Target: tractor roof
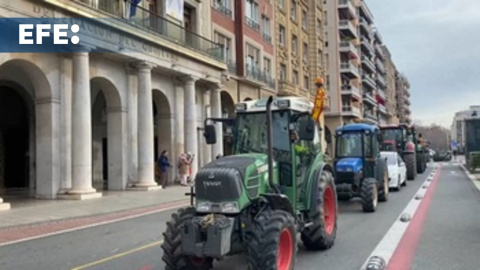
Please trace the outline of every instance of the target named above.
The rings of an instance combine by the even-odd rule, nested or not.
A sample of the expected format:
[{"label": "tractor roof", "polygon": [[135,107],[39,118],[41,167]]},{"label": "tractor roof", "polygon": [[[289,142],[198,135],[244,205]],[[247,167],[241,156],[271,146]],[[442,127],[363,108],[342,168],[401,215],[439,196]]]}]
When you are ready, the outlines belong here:
[{"label": "tractor roof", "polygon": [[358,131],[363,131],[367,130],[373,132],[379,128],[376,126],[363,123],[356,123],[354,124],[349,124],[342,126],[341,126],[336,129],[336,132],[341,131],[341,132]]},{"label": "tractor roof", "polygon": [[407,128],[409,127],[405,124],[393,124],[391,125],[383,125],[378,128],[383,129],[396,129],[403,128]]},{"label": "tractor roof", "polygon": [[[313,103],[306,98],[300,97],[275,97],[272,104],[272,111],[277,110],[285,109],[289,109],[300,112],[311,112],[313,108]],[[236,112],[259,112],[266,111],[266,107],[267,99],[259,99],[255,100],[244,101],[236,104]]]}]

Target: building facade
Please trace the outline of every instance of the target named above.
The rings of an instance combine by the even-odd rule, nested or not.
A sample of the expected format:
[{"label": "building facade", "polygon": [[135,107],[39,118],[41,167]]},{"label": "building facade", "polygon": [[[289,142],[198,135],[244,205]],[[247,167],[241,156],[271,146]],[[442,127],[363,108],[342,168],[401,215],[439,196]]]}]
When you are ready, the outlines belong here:
[{"label": "building facade", "polygon": [[386,71],[385,80],[386,78],[386,92],[385,90],[386,98],[386,108],[387,124],[398,124],[399,120],[397,116],[396,108],[397,104],[396,95],[396,76],[397,70],[392,58],[391,54],[387,47],[384,44],[382,47],[385,57],[384,64]]},{"label": "building facade", "polygon": [[[68,18],[88,15],[94,18],[113,18],[120,19],[116,25],[81,25],[81,30],[92,37],[91,51],[68,54],[56,53],[0,53],[0,110],[9,112],[0,114],[0,189],[6,191],[13,188],[28,189],[38,198],[53,199],[60,197],[78,199],[100,197],[102,190],[124,190],[129,188],[146,190],[158,188],[154,175],[154,164],[161,151],[167,150],[174,164],[181,152],[191,152],[197,156],[193,166],[194,171],[213,156],[223,153],[221,144],[205,146],[202,136],[202,121],[208,114],[221,118],[222,110],[221,93],[229,76],[222,52],[222,46],[205,37],[211,37],[211,6],[209,1],[186,0],[182,12],[170,10],[165,1],[143,1],[135,10],[124,0],[101,1],[89,0],[8,1],[1,0],[0,14],[4,17],[45,17]],[[95,53],[96,48],[109,49],[118,53]],[[137,49],[136,53],[123,52],[120,48]],[[176,31],[163,31],[167,28]]]},{"label": "building facade", "polygon": [[383,44],[382,38],[378,29],[374,29],[374,43],[376,59],[375,60],[376,72],[375,77],[376,75],[376,115],[378,120],[378,124],[383,125],[387,124],[389,119],[386,107],[387,100],[386,99],[387,80],[386,78],[387,72],[385,64],[386,57],[384,53]]},{"label": "building facade", "polygon": [[397,114],[400,123],[407,124],[412,124],[410,104],[411,104],[410,99],[410,84],[406,76],[398,72],[395,74],[396,80],[396,98],[397,102],[396,109]]},{"label": "building facade", "polygon": [[470,106],[468,110],[460,111],[455,113],[452,124],[450,130],[450,136],[452,142],[456,142],[457,146],[456,149],[463,152],[465,149],[465,119],[473,116],[476,111],[477,117],[480,112],[480,105],[473,105],[475,106]]}]

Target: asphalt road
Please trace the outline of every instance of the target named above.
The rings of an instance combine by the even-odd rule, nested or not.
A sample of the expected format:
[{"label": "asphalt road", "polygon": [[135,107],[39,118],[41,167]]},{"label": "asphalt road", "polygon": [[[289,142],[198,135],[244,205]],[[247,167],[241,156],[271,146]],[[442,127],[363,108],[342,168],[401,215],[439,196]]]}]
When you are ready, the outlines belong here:
[{"label": "asphalt road", "polygon": [[[50,270],[81,269],[144,270],[163,269],[164,265],[161,259],[162,252],[160,248],[161,235],[165,228],[165,223],[172,211],[151,215],[21,243],[0,247],[0,269],[15,270],[46,269]],[[471,182],[456,164],[443,166],[423,221],[420,228],[412,228],[413,233],[420,231],[417,241],[403,241],[416,243],[411,267],[401,265],[391,269],[417,269],[428,270],[477,269],[479,264],[477,253],[480,247],[480,238],[479,234],[480,216],[477,209],[480,205],[480,195]],[[298,255],[296,269],[304,270],[317,269],[348,270],[358,270],[376,247],[406,206],[421,187],[431,170],[430,168],[414,181],[408,181],[408,185],[399,192],[391,192],[389,202],[379,204],[377,213],[362,213],[360,205],[356,202],[340,203],[337,239],[333,248],[323,252],[307,252],[301,249]],[[237,256],[215,264],[215,270],[236,270],[245,269],[243,257]],[[404,238],[410,234],[407,230]]]}]

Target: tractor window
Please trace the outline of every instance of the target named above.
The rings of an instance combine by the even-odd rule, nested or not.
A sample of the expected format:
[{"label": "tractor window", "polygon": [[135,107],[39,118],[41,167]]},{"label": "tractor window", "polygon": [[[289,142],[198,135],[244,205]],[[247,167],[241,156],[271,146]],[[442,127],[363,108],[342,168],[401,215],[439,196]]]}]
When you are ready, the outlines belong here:
[{"label": "tractor window", "polygon": [[372,150],[372,135],[367,135],[369,136],[365,136],[364,142],[365,156],[368,157],[372,157],[373,155]]},{"label": "tractor window", "polygon": [[339,157],[361,157],[363,156],[362,149],[362,139],[363,133],[344,133],[341,135],[337,136],[336,143],[336,156]]},{"label": "tractor window", "polygon": [[[235,148],[239,154],[248,153],[266,153],[267,149],[267,139],[266,116],[265,112],[261,112],[257,113],[251,113],[237,114],[237,138]],[[273,143],[275,159],[280,162],[291,162],[291,147],[288,127],[289,121],[289,112],[283,111],[277,111],[272,114],[273,128]]]},{"label": "tractor window", "polygon": [[382,132],[383,136],[383,140],[394,140],[398,142],[400,142],[404,140],[402,139],[404,135],[402,130],[400,129],[383,129]]}]

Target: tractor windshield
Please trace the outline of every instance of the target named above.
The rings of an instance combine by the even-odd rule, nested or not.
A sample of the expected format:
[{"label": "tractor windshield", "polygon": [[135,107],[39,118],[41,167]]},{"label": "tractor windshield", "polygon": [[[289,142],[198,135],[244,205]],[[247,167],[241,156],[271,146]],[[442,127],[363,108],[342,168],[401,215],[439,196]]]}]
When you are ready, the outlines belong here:
[{"label": "tractor windshield", "polygon": [[363,133],[359,133],[355,132],[355,133],[350,132],[348,133],[344,133],[336,137],[336,157],[363,157],[362,143],[363,143],[362,139]]},{"label": "tractor windshield", "polygon": [[402,129],[395,128],[392,128],[388,129],[382,129],[381,131],[383,136],[383,140],[394,140],[397,142],[402,142],[403,140],[403,133]]},{"label": "tractor windshield", "polygon": [[[266,114],[265,112],[259,112],[257,113],[241,113],[237,114],[237,129],[238,134],[235,147],[237,153],[241,154],[246,153],[267,153],[267,137]],[[288,111],[272,111],[273,137],[273,146],[275,155],[279,154],[283,155],[282,159],[290,160],[291,149],[288,125],[289,125],[289,119],[290,115]]]}]

